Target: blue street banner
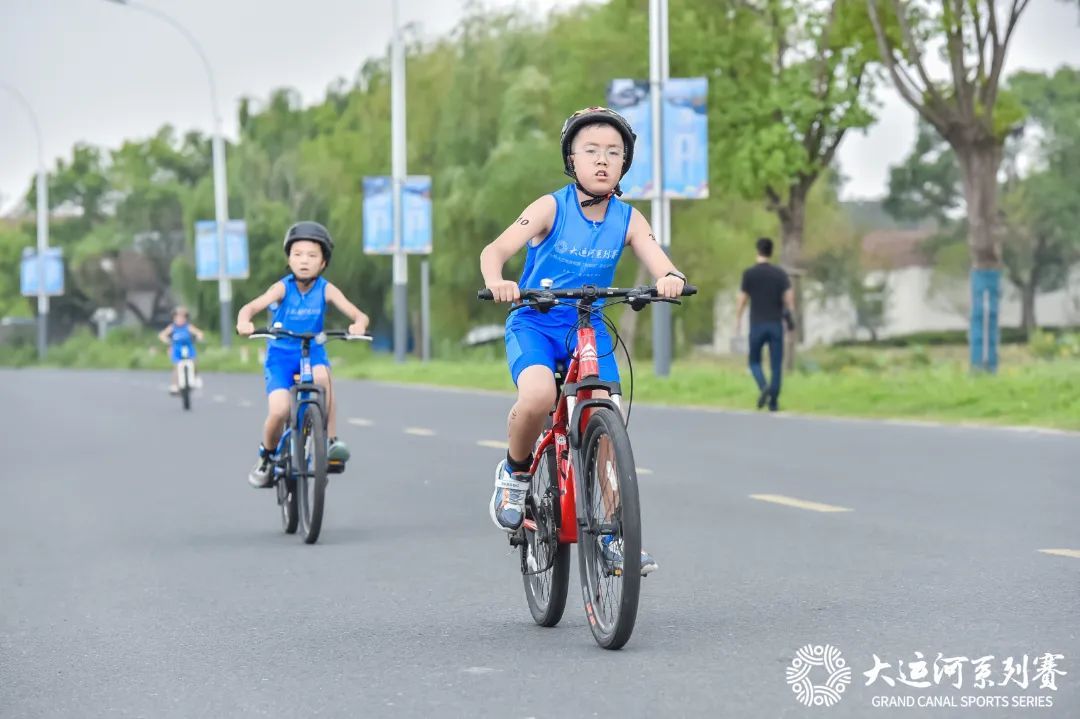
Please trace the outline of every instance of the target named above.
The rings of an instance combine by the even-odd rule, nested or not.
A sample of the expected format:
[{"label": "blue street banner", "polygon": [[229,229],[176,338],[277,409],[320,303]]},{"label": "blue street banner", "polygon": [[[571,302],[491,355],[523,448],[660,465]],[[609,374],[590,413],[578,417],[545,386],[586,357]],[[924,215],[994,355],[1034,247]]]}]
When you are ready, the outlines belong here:
[{"label": "blue street banner", "polygon": [[672,199],[703,199],[708,197],[708,128],[706,106],[708,91],[707,77],[670,79],[664,86],[664,125],[663,129],[664,151],[664,188],[666,196]]},{"label": "blue street banner", "polygon": [[[363,245],[365,254],[394,254],[393,224],[393,186],[391,176],[364,177],[363,218]],[[430,254],[432,250],[432,203],[431,192],[432,184],[430,176],[407,176],[403,190],[403,247],[406,254]]]},{"label": "blue street banner", "polygon": [[[219,260],[217,226],[216,220],[205,220],[195,222],[195,244],[196,274],[198,280],[219,280]],[[242,220],[228,220],[225,226],[226,272],[229,279],[246,279],[249,275],[249,258],[246,222]]]},{"label": "blue street banner", "polygon": [[624,200],[643,199],[650,199],[654,196],[652,170],[652,126],[650,96],[651,96],[649,82],[627,79],[616,79],[609,82],[607,101],[607,106],[624,116],[634,129],[637,139],[635,144],[633,165],[620,182]]},{"label": "blue street banner", "polygon": [[[664,193],[668,199],[702,199],[708,197],[708,135],[707,110],[708,80],[703,78],[670,78],[664,86],[663,109],[665,122],[663,127]],[[609,83],[607,105],[623,115],[634,128],[637,138],[633,165],[621,183],[625,199],[651,199],[655,196],[652,184],[652,138],[651,91],[648,81],[617,79]]]},{"label": "blue street banner", "polygon": [[45,268],[45,294],[51,296],[59,296],[64,294],[64,268],[62,254],[60,248],[51,247],[46,249],[43,259],[39,260],[37,252],[32,248],[24,248],[20,264],[20,291],[23,296],[37,296],[39,287],[39,263],[43,261]]}]

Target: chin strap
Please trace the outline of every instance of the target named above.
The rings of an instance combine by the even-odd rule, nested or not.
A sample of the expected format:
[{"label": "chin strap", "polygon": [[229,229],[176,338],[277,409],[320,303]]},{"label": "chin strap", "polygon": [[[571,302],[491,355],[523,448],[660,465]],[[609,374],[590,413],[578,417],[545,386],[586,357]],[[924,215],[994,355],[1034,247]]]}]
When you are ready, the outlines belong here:
[{"label": "chin strap", "polygon": [[612,192],[598,195],[585,188],[576,176],[576,172],[574,171],[573,160],[568,161],[568,167],[564,170],[564,174],[574,180],[578,190],[592,198],[579,203],[583,207],[589,207],[597,205],[608,200],[612,197],[621,197],[623,193],[621,186],[618,182]]}]

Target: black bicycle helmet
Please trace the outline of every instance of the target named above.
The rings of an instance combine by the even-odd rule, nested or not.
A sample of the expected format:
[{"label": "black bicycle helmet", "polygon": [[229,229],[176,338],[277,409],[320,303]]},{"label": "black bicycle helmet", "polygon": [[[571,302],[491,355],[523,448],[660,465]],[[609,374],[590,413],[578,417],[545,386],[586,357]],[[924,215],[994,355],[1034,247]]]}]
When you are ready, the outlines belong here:
[{"label": "black bicycle helmet", "polygon": [[329,265],[333,250],[334,244],[329,232],[322,224],[311,221],[301,221],[293,225],[287,230],[283,242],[283,249],[286,256],[288,256],[293,242],[301,240],[313,241],[319,244],[322,248],[325,264]]},{"label": "black bicycle helmet", "polygon": [[[611,197],[609,195],[596,195],[585,188],[577,179],[571,153],[573,141],[578,131],[589,125],[600,123],[611,125],[621,135],[624,145],[624,160],[622,170],[623,177],[630,170],[633,160],[636,135],[628,121],[618,113],[608,108],[596,106],[580,110],[572,114],[564,123],[560,138],[565,174],[574,179],[577,187],[593,199],[581,203],[583,207],[598,204]],[[617,184],[612,194],[622,196],[622,189]]]}]

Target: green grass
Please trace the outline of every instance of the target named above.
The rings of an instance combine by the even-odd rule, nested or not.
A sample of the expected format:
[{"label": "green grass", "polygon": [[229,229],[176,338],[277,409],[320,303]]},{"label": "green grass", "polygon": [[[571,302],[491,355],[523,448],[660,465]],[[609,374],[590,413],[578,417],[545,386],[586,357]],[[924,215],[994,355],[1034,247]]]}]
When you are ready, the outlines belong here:
[{"label": "green grass", "polygon": [[[1080,359],[1070,356],[1051,360],[1039,359],[1024,346],[1002,347],[1002,368],[996,376],[973,375],[967,372],[964,347],[904,348],[827,348],[801,353],[796,370],[784,377],[783,409],[800,413],[861,417],[900,418],[1013,425],[1028,425],[1080,430]],[[493,348],[484,348],[455,360],[438,360],[425,364],[413,360],[401,365],[363,345],[334,343],[329,349],[336,376],[392,382],[414,383],[513,392],[505,363]],[[676,361],[669,379],[653,377],[651,362],[640,359],[635,368],[635,400],[651,403],[753,409],[757,393],[741,359],[697,359]],[[116,331],[103,343],[83,333],[50,350],[47,366],[74,368],[114,368],[164,371],[170,368],[165,347],[151,337]],[[200,366],[207,371],[260,372],[260,343],[237,339],[228,351],[211,340],[199,349]],[[26,366],[34,364],[33,347],[0,347],[0,366]],[[624,390],[628,390],[624,365]]]}]

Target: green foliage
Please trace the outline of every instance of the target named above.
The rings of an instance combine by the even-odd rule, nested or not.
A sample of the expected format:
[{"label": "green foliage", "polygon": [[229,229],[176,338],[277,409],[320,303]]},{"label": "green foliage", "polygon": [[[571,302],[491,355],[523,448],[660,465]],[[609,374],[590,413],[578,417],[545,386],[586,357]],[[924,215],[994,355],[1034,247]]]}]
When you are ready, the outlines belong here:
[{"label": "green foliage", "polygon": [[[432,258],[434,347],[447,353],[474,324],[502,321],[503,309],[471,299],[479,283],[478,253],[534,199],[565,184],[556,136],[566,115],[579,107],[603,103],[607,82],[614,77],[648,77],[648,14],[644,0],[610,0],[573,7],[539,20],[521,11],[491,12],[475,4],[450,36],[430,42],[410,39],[407,52],[408,166],[410,173],[433,175],[435,249]],[[673,203],[673,257],[706,292],[677,312],[682,334],[691,342],[707,341],[712,331],[712,292],[728,291],[752,256],[753,237],[776,234],[777,222],[762,206],[763,182],[776,182],[784,193],[790,182],[817,176],[829,166],[830,148],[844,130],[868,126],[867,24],[862,0],[837,0],[828,4],[834,12],[803,12],[794,0],[769,1],[783,27],[736,0],[685,0],[670,7],[671,69],[674,76],[708,75],[712,196],[706,200]],[[384,58],[365,61],[352,84],[337,83],[315,102],[283,87],[262,100],[246,98],[239,107],[240,138],[227,148],[230,214],[248,222],[251,278],[233,285],[237,305],[252,299],[285,273],[280,240],[287,226],[300,218],[325,222],[338,243],[327,277],[373,317],[377,333],[389,328],[390,260],[362,253],[362,177],[390,172],[389,78]],[[50,182],[52,202],[71,211],[53,221],[52,236],[69,260],[68,295],[54,306],[69,324],[85,323],[95,306],[124,304],[125,294],[101,263],[132,251],[149,258],[160,282],[159,315],[174,300],[188,304],[202,327],[217,325],[217,285],[194,280],[193,223],[214,216],[210,142],[198,132],[180,136],[167,125],[150,137],[128,141],[113,151],[80,145],[54,169]],[[846,238],[833,186],[823,184],[808,197],[807,244],[811,254]],[[0,306],[28,307],[0,278]],[[419,307],[418,260],[411,262],[410,307]],[[0,234],[0,257],[14,256],[21,239]],[[780,42],[787,44],[784,68],[774,70],[771,61]],[[618,282],[635,280],[634,259],[619,267]],[[519,271],[524,257],[512,259],[507,276]]]}]

